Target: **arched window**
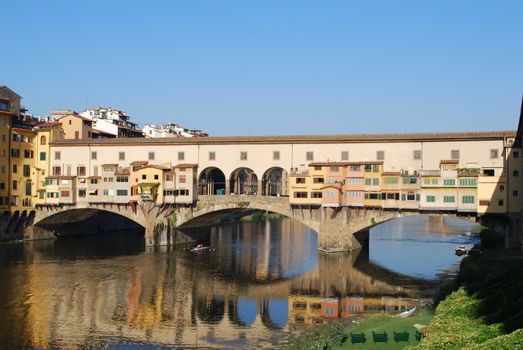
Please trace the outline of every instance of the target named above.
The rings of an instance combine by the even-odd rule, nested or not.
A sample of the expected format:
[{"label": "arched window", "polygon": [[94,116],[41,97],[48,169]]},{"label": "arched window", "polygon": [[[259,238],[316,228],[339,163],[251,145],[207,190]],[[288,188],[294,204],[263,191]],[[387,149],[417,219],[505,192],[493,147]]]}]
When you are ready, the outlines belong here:
[{"label": "arched window", "polygon": [[40,140],[40,144],[42,145],[46,145],[46,138],[45,136],[41,136]]}]

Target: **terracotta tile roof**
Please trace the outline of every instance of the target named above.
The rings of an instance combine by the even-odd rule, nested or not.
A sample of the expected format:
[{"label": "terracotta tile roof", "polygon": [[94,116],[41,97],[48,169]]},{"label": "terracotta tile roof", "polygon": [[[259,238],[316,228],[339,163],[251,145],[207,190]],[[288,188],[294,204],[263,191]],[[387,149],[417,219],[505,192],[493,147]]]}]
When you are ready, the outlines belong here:
[{"label": "terracotta tile roof", "polygon": [[183,164],[179,164],[173,167],[176,168],[191,168],[198,167],[198,164],[192,164],[187,163]]},{"label": "terracotta tile roof", "polygon": [[401,172],[382,172],[381,175],[386,176],[401,176]]},{"label": "terracotta tile roof", "polygon": [[459,164],[459,160],[442,160],[441,159],[440,164]]},{"label": "terracotta tile roof", "polygon": [[90,119],[85,117],[78,114],[68,114],[66,115],[65,115],[57,119],[58,120],[60,120],[66,117],[72,116],[78,118],[82,120],[87,121],[92,123],[93,121]]},{"label": "terracotta tile roof", "polygon": [[344,166],[349,164],[346,162],[312,162],[314,163],[309,163],[309,166]]},{"label": "terracotta tile roof", "polygon": [[102,164],[102,167],[107,167],[118,166],[118,164],[116,163],[105,163],[107,164]]},{"label": "terracotta tile roof", "polygon": [[163,166],[159,165],[155,165],[151,164],[149,165],[143,166],[143,167],[138,170],[140,170],[148,168],[159,169],[157,170],[168,171],[172,170],[168,167]]},{"label": "terracotta tile roof", "polygon": [[146,165],[150,162],[146,161],[134,161],[129,164],[131,165]]},{"label": "terracotta tile roof", "polygon": [[135,145],[157,145],[166,144],[170,145],[183,144],[263,144],[286,143],[299,143],[303,144],[318,143],[379,143],[402,142],[426,142],[468,140],[483,140],[502,139],[505,137],[515,137],[516,131],[495,131],[493,132],[457,132],[435,133],[388,134],[359,134],[337,135],[314,135],[292,136],[239,136],[217,137],[193,138],[127,138],[105,139],[94,140],[90,139],[78,140],[71,139],[55,141],[54,145],[77,145],[81,144],[112,145],[125,145],[131,142]]}]

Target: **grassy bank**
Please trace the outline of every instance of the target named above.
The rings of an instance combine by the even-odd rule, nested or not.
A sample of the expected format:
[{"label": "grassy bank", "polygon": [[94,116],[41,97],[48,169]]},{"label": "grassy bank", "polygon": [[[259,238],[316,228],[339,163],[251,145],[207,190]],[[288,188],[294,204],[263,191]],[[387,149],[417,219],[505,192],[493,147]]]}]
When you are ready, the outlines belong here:
[{"label": "grassy bank", "polygon": [[[338,322],[314,327],[307,330],[302,334],[295,337],[290,344],[283,348],[287,349],[354,349],[358,348],[365,349],[403,349],[408,346],[416,344],[414,324],[422,324],[427,325],[433,316],[432,310],[422,310],[411,317],[407,318],[396,318],[384,313],[366,316],[361,322],[352,324],[342,324]],[[389,339],[387,343],[373,343],[372,338],[372,331],[379,332],[387,331]],[[349,332],[358,333],[364,332],[367,340],[365,344],[352,344],[350,340]],[[408,331],[410,336],[409,342],[402,342],[396,343],[393,339],[393,331]]]},{"label": "grassy bank", "polygon": [[444,299],[436,309],[434,318],[425,330],[426,336],[419,345],[411,348],[416,350],[429,349],[523,349],[523,256],[521,249],[507,250],[501,249],[503,242],[503,237],[487,229],[481,232],[483,253],[467,257],[462,261],[459,274],[453,289],[458,289]]}]

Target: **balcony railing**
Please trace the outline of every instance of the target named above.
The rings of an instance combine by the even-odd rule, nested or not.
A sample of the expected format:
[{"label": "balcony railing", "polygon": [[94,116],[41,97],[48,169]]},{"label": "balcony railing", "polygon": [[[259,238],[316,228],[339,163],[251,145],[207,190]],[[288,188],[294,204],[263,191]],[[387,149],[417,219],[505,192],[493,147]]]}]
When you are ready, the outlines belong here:
[{"label": "balcony railing", "polygon": [[421,176],[439,176],[441,175],[441,171],[439,170],[421,170],[420,173]]}]

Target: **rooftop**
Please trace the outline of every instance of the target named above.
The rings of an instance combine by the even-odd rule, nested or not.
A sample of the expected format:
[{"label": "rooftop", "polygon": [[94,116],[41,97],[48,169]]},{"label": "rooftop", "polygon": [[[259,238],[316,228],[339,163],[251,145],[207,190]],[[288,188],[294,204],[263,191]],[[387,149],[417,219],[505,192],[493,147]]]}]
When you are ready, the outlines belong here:
[{"label": "rooftop", "polygon": [[392,134],[356,134],[334,135],[262,136],[233,136],[217,137],[195,138],[136,138],[128,139],[124,138],[108,139],[82,139],[78,140],[72,139],[62,140],[53,142],[54,145],[60,145],[64,146],[71,145],[146,145],[175,144],[228,144],[232,143],[241,144],[297,143],[337,143],[341,142],[350,143],[379,143],[402,142],[419,142],[485,140],[497,140],[509,137],[516,137],[516,131],[488,131],[486,132],[462,132],[428,133]]}]

